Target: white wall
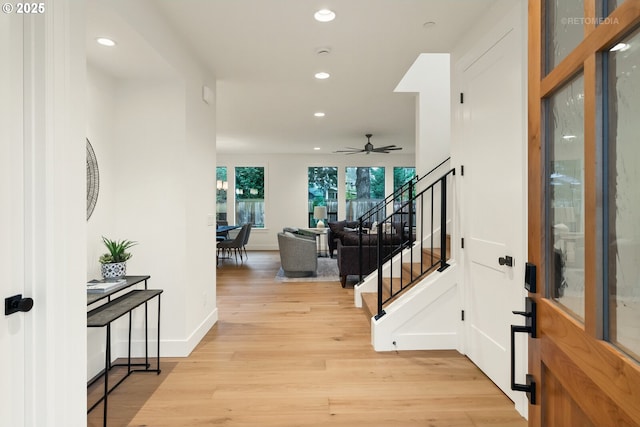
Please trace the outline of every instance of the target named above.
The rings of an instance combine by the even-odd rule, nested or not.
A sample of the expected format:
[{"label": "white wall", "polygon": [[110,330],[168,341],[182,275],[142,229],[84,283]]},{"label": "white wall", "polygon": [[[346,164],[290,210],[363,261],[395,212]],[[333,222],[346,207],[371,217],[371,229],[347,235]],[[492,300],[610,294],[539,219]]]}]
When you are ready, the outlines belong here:
[{"label": "white wall", "polygon": [[[87,64],[87,94],[86,111],[87,115],[86,136],[90,141],[96,155],[100,179],[98,199],[96,206],[90,218],[87,222],[87,280],[101,277],[100,266],[97,258],[106,251],[101,240],[102,235],[111,238],[115,238],[115,218],[110,207],[115,205],[115,176],[117,171],[114,165],[115,151],[112,147],[112,143],[115,139],[114,124],[116,80],[92,66]],[[92,328],[87,330],[88,365],[87,370],[90,378],[104,367],[104,331]]]},{"label": "white wall", "polygon": [[[393,167],[414,167],[414,155],[394,153],[390,154],[350,155],[329,154],[291,155],[267,155],[253,154],[249,155],[217,154],[217,166],[227,166],[229,189],[233,188],[234,166],[265,166],[265,213],[266,229],[252,229],[248,250],[277,250],[277,234],[284,227],[308,227],[308,168],[314,166],[338,167],[338,182],[339,194],[338,217],[344,220],[345,210],[345,168],[356,166],[385,166],[385,193],[389,194],[393,187]],[[229,223],[233,223],[233,211],[234,199],[233,190],[229,190],[227,203]]]},{"label": "white wall", "polygon": [[185,165],[185,125],[184,84],[180,82],[157,82],[125,81],[120,84],[116,93],[116,110],[114,124],[115,138],[113,142],[116,192],[111,212],[115,220],[115,238],[135,240],[140,243],[131,250],[134,255],[127,263],[127,275],[151,275],[150,287],[164,289],[163,303],[162,341],[177,341],[184,339],[186,310],[186,249],[186,202],[184,169]]},{"label": "white wall", "polygon": [[115,220],[109,207],[115,205],[115,178],[117,171],[114,165],[115,152],[112,148],[112,144],[115,139],[114,124],[114,117],[116,106],[114,97],[117,86],[117,80],[88,63],[87,68],[87,115],[86,136],[89,140],[96,154],[100,179],[98,199],[95,209],[87,223],[87,276],[92,279],[100,276],[100,265],[97,261],[100,255],[106,251],[99,236],[114,238]]},{"label": "white wall", "polygon": [[[163,288],[161,322],[161,356],[187,356],[217,319],[215,284],[215,229],[206,219],[215,213],[215,103],[210,105],[202,101],[202,86],[215,87],[215,77],[191,57],[157,12],[152,2],[141,1],[135,3],[114,1],[100,6],[108,8],[135,29],[148,46],[166,62],[167,71],[146,79],[115,77],[89,63],[88,68],[89,77],[87,134],[96,152],[101,175],[100,192],[96,208],[88,224],[87,261],[88,279],[100,276],[98,258],[104,251],[100,236],[139,241],[132,249],[133,257],[127,262],[127,273],[131,275],[150,275],[149,288]],[[104,332],[88,331],[89,378],[102,368]],[[114,358],[124,354],[126,319],[116,324]],[[134,313],[134,351],[141,348],[143,322],[141,313]],[[154,338],[156,305],[153,300],[149,312],[149,336]]]},{"label": "white wall", "polygon": [[446,53],[424,53],[419,55],[397,86],[394,91],[416,93],[416,166],[419,174],[423,174],[429,171],[450,156],[451,116],[450,103],[450,55]]}]

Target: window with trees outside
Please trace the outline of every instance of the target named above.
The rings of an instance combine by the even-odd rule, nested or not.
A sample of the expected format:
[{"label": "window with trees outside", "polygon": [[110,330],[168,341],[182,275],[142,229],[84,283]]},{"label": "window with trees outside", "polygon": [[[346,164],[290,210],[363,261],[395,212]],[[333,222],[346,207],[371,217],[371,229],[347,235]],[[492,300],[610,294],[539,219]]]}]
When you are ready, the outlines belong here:
[{"label": "window with trees outside", "polygon": [[346,167],[346,219],[351,221],[356,220],[385,198],[385,167]]},{"label": "window with trees outside", "polygon": [[[401,189],[402,186],[415,177],[415,167],[394,167],[393,183],[394,187],[394,194]],[[401,206],[416,194],[415,187],[410,196],[407,186],[401,193],[394,196],[393,206],[394,212],[395,212],[401,209],[405,212],[409,212],[409,206]],[[414,208],[412,210],[413,214],[412,224],[415,224],[415,199],[412,203]],[[404,219],[407,220],[406,216]]]},{"label": "window with trees outside", "polygon": [[[337,221],[338,217],[338,191],[337,184],[338,178],[337,167],[308,167],[308,225],[313,228],[317,226],[318,220],[322,219],[325,224],[330,221]],[[314,208],[317,206],[325,206],[327,218],[314,218]]]},{"label": "window with trees outside", "polygon": [[235,167],[235,223],[239,225],[251,223],[254,228],[265,228],[265,198],[264,167]]},{"label": "window with trees outside", "polygon": [[228,188],[227,171],[227,167],[216,167],[216,221],[227,221],[227,192]]},{"label": "window with trees outside", "polygon": [[[411,180],[415,175],[415,167],[394,167],[393,178],[394,192],[399,191],[400,187]],[[401,200],[408,200],[408,194],[404,193],[401,197]]]}]

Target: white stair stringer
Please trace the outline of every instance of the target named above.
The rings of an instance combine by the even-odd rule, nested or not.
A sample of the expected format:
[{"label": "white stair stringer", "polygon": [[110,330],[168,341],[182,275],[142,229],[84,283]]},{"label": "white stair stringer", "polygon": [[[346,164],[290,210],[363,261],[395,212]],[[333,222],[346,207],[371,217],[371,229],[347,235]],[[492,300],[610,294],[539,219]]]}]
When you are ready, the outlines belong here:
[{"label": "white stair stringer", "polygon": [[408,350],[435,350],[452,349],[460,351],[461,347],[463,327],[461,317],[461,292],[457,263],[453,260],[449,260],[450,266],[442,272],[435,272],[429,275],[421,282],[415,285],[399,298],[385,307],[385,315],[379,319],[371,318],[371,338],[373,347],[377,351]]}]

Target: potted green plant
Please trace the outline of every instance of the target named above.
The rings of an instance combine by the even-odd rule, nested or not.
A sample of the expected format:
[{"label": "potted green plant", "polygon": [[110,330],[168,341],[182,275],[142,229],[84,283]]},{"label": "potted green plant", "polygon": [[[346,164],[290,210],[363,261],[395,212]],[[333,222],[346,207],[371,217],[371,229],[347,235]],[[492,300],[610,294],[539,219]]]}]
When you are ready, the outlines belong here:
[{"label": "potted green plant", "polygon": [[128,240],[122,240],[120,241],[107,239],[102,235],[102,240],[108,251],[108,252],[100,256],[99,261],[102,265],[102,274],[105,279],[112,279],[124,277],[126,274],[126,261],[131,258],[132,254],[126,250],[137,244],[137,242]]}]

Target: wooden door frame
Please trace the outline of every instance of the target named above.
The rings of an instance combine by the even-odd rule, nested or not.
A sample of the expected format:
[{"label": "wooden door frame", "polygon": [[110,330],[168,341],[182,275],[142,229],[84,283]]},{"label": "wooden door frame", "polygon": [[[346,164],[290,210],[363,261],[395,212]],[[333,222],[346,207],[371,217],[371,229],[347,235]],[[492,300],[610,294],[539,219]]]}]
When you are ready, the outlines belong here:
[{"label": "wooden door frame", "polygon": [[[640,384],[640,367],[603,339],[605,335],[603,310],[605,299],[604,281],[601,267],[604,261],[602,251],[603,243],[602,211],[604,194],[602,170],[602,109],[601,84],[599,80],[600,54],[640,23],[640,0],[627,0],[602,22],[596,18],[596,0],[585,0],[584,38],[582,42],[547,75],[543,77],[544,33],[544,0],[529,0],[529,36],[528,43],[529,59],[528,92],[529,136],[528,155],[529,159],[528,184],[529,220],[528,259],[537,266],[538,290],[530,295],[538,305],[538,329],[566,333],[574,338],[552,341],[543,335],[536,339],[529,339],[529,370],[539,384],[543,374],[540,361],[544,360],[548,365],[569,373],[561,379],[565,388],[578,391],[570,394],[587,416],[598,425],[609,425],[611,411],[624,412],[619,416],[633,425],[640,425],[640,392],[634,385]],[[546,279],[545,252],[547,244],[545,206],[545,171],[546,148],[544,142],[543,101],[580,71],[584,74],[585,108],[584,112],[585,190],[585,317],[583,324],[561,310],[553,300],[545,298]],[[542,405],[546,402],[539,385],[536,390],[536,405],[529,405],[529,426],[542,426]],[[592,386],[604,392],[594,397]],[[586,351],[590,357],[582,357]]]}]

